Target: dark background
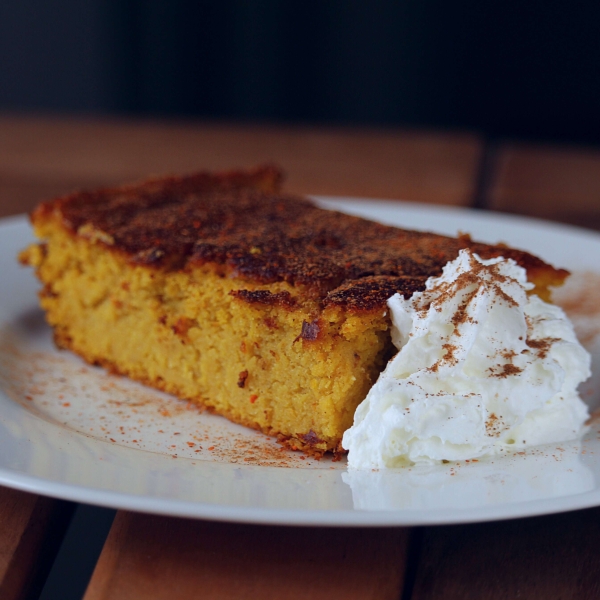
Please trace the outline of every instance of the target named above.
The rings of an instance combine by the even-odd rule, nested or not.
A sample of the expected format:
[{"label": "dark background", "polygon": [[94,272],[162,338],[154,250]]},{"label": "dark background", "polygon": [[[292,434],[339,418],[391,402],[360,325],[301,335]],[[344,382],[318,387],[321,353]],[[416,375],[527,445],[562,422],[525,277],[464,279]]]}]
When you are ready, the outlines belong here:
[{"label": "dark background", "polygon": [[492,138],[515,138],[593,144],[600,144],[600,2],[533,1],[467,2],[404,0],[293,2],[283,0],[191,2],[182,0],[6,0],[0,3],[0,110],[207,118],[250,121],[419,127],[473,130]]}]

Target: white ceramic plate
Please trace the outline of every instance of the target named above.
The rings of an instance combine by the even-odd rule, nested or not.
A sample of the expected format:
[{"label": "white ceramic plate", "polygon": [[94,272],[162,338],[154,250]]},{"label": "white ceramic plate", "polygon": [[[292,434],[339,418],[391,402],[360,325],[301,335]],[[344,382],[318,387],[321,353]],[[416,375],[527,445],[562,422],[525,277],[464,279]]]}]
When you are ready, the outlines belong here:
[{"label": "white ceramic plate", "polygon": [[[15,255],[32,239],[25,217],[4,220],[0,225],[0,484],[18,489],[91,504],[170,515],[243,522],[341,526],[407,525],[469,522],[537,515],[600,505],[600,443],[597,424],[581,442],[538,448],[523,455],[466,464],[455,464],[381,472],[348,472],[344,462],[315,461],[281,449],[269,438],[199,411],[163,394],[89,366],[70,353],[56,351],[36,301],[37,284],[30,270],[17,265]],[[584,230],[489,213],[382,201],[320,198],[321,204],[396,225],[453,234],[463,230],[486,242],[502,241],[534,252],[550,262],[579,271],[599,272],[600,236]],[[597,398],[592,381],[583,392],[594,407]],[[582,327],[593,328],[595,315],[587,315]],[[596,276],[592,273],[580,279],[585,285]]]}]

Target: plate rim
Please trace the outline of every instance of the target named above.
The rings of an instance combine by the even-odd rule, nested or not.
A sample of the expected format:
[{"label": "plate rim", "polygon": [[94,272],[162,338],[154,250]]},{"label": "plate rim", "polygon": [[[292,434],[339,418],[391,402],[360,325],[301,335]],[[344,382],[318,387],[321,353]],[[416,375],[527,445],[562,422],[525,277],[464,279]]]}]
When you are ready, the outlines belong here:
[{"label": "plate rim", "polygon": [[[15,475],[11,470],[0,468],[0,485],[25,492],[46,496],[59,500],[71,501],[118,510],[125,510],[147,514],[245,524],[318,527],[401,527],[468,524],[490,522],[557,514],[600,506],[600,489],[574,495],[484,506],[475,508],[449,509],[456,517],[448,520],[445,509],[423,510],[411,509],[377,510],[353,509],[274,509],[239,507],[168,499],[161,499],[153,506],[154,499],[144,496],[96,489],[69,484],[58,483],[38,477],[19,474]],[[518,508],[518,511],[508,510],[498,513],[498,507]],[[45,491],[41,492],[37,487],[41,483],[46,484]],[[161,507],[160,503],[168,503],[170,507]],[[407,514],[410,518],[398,518]]]}]

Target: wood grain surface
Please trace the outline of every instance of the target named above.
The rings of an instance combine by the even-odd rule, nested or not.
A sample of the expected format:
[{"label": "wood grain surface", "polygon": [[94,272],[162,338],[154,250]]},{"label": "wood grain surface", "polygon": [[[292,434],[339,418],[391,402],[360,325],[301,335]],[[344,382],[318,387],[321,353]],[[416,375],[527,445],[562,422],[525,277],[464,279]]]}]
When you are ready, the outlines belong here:
[{"label": "wood grain surface", "polygon": [[425,529],[420,549],[417,577],[411,600],[512,600],[520,598],[527,600],[595,600],[600,598],[600,554],[597,549],[600,538],[600,509],[590,509],[565,514],[510,521],[462,526],[450,526]]},{"label": "wood grain surface", "polygon": [[319,129],[304,127],[268,127],[202,123],[167,123],[0,116],[0,214],[13,214],[27,211],[40,200],[81,188],[91,188],[142,179],[154,174],[180,173],[204,169],[225,169],[251,166],[265,162],[277,162],[288,174],[286,190],[299,193],[395,198],[445,204],[466,205],[472,199],[482,144],[474,135],[381,130]]},{"label": "wood grain surface", "polygon": [[0,600],[18,600],[35,597],[41,588],[67,527],[74,508],[73,504],[5,488],[0,487]]},{"label": "wood grain surface", "polygon": [[223,524],[143,515],[122,511],[118,513],[84,600],[188,600],[193,597],[211,600],[306,600],[330,600],[335,597],[350,600],[397,600],[400,596],[403,582],[408,534],[404,529],[357,529],[301,528]]}]

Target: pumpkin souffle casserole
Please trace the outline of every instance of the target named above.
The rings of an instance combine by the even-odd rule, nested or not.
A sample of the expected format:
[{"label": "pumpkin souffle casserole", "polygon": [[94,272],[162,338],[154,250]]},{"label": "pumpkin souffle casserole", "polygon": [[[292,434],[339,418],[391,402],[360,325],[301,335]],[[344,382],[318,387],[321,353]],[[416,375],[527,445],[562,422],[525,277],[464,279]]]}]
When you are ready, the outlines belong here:
[{"label": "pumpkin souffle casserole", "polygon": [[424,290],[427,278],[440,275],[445,264],[457,258],[461,249],[469,249],[484,259],[505,256],[525,268],[538,296],[548,298],[548,286],[561,284],[567,274],[520,250],[478,243],[465,236],[454,238],[396,228],[316,207],[310,200],[279,192],[280,172],[272,166],[246,171],[154,179],[135,185],[77,193],[43,203],[30,215],[39,242],[21,253],[21,262],[33,266],[44,287],[39,296],[58,346],[74,351],[88,361],[199,404],[238,423],[275,435],[287,446],[317,455],[330,451],[340,454],[342,435],[351,426],[357,406],[363,400],[394,352],[390,337],[390,319],[386,300],[398,292],[405,298]]}]

